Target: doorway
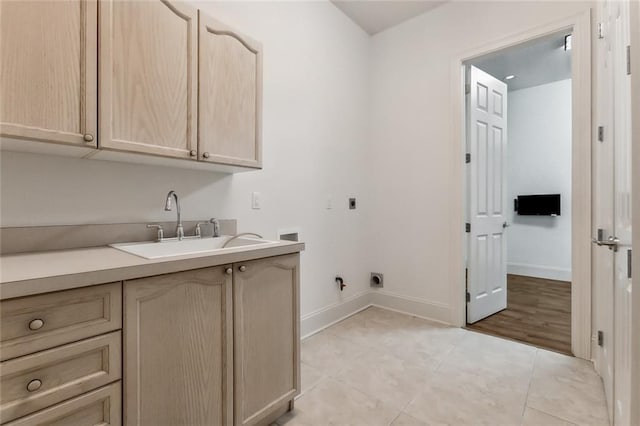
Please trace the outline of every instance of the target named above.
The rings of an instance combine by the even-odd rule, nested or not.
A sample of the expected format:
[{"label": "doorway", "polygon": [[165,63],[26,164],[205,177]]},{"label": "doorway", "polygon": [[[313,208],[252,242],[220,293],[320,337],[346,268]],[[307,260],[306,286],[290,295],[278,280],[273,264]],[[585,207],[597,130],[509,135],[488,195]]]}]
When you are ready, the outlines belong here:
[{"label": "doorway", "polygon": [[466,151],[465,124],[465,64],[472,60],[489,54],[561,32],[572,33],[571,66],[571,106],[571,178],[572,184],[571,211],[571,351],[576,357],[591,359],[592,339],[591,241],[591,154],[592,132],[591,112],[592,108],[591,87],[591,10],[583,13],[571,16],[514,34],[454,55],[452,59],[452,129],[455,141],[451,146],[451,181],[453,186],[459,188],[458,196],[451,198],[452,223],[450,248],[452,255],[450,274],[454,284],[451,289],[452,299],[452,322],[460,326],[466,326],[466,256],[465,207],[466,193],[464,160]]},{"label": "doorway", "polygon": [[571,64],[572,34],[566,30],[478,57],[465,63],[466,73],[467,217],[467,325],[469,329],[509,338],[571,355],[571,109]]}]

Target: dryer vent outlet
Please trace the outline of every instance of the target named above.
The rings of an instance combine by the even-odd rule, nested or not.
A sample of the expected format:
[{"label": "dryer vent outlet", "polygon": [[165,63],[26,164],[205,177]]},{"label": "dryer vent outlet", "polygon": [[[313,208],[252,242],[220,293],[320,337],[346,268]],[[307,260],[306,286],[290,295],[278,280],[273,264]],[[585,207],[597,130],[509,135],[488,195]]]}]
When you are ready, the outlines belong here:
[{"label": "dryer vent outlet", "polygon": [[384,278],[382,273],[372,272],[370,278],[370,283],[371,287],[382,288],[384,285]]}]

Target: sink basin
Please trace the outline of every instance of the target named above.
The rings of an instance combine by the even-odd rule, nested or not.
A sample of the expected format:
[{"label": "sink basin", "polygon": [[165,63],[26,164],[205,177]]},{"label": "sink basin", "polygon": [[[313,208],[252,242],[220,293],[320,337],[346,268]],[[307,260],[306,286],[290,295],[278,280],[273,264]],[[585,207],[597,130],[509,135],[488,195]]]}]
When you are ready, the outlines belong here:
[{"label": "sink basin", "polygon": [[274,244],[278,242],[248,237],[244,238],[237,238],[232,241],[223,249],[223,246],[232,236],[223,236],[214,238],[188,239],[180,241],[176,240],[157,242],[124,243],[112,244],[110,246],[119,250],[147,259],[154,259],[166,257],[197,254],[211,252],[217,252],[227,250],[234,248],[257,245]]}]

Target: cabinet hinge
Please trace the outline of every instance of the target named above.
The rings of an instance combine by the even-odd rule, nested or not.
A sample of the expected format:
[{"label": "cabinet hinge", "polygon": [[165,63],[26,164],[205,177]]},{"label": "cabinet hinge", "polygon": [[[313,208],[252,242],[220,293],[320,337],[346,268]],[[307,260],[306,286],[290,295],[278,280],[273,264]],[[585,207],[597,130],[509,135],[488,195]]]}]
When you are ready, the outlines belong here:
[{"label": "cabinet hinge", "polygon": [[465,156],[465,163],[468,164],[471,162],[471,155],[470,153],[466,153]]},{"label": "cabinet hinge", "polygon": [[598,346],[602,347],[604,343],[604,335],[603,331],[599,330],[597,332],[597,342]]},{"label": "cabinet hinge", "polygon": [[471,233],[471,224],[469,223],[465,223],[465,232],[469,233],[470,231]]},{"label": "cabinet hinge", "polygon": [[626,48],[626,71],[627,75],[631,75],[631,52],[630,45],[627,45]]},{"label": "cabinet hinge", "polygon": [[632,249],[628,249],[627,252],[627,278],[632,278]]},{"label": "cabinet hinge", "polygon": [[603,142],[604,140],[604,126],[599,126],[598,128],[597,137],[599,142]]},{"label": "cabinet hinge", "polygon": [[603,23],[598,23],[597,26],[597,31],[598,39],[603,39],[605,38],[604,33],[604,27]]},{"label": "cabinet hinge", "polygon": [[465,84],[465,94],[470,94],[471,90],[471,88],[470,84]]},{"label": "cabinet hinge", "polygon": [[469,303],[471,299],[471,296],[469,292],[466,292],[466,302]]}]

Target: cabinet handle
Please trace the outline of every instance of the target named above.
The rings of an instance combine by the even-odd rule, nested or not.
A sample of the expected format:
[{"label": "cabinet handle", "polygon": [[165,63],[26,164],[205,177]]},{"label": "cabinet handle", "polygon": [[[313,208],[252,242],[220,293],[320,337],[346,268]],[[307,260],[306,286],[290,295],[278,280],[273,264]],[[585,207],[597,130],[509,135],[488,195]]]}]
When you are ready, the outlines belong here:
[{"label": "cabinet handle", "polygon": [[29,392],[33,392],[39,390],[42,385],[42,381],[38,379],[33,379],[35,380],[31,380],[27,385],[26,388]]},{"label": "cabinet handle", "polygon": [[29,322],[28,326],[30,330],[34,331],[38,330],[43,327],[44,323],[45,322],[41,319],[33,319],[33,320]]},{"label": "cabinet handle", "polygon": [[241,265],[239,268],[240,273],[241,272],[245,272],[246,271],[246,267],[245,265]]},{"label": "cabinet handle", "polygon": [[207,152],[204,152],[203,154],[203,158],[209,158],[210,156],[211,155]]},{"label": "cabinet handle", "polygon": [[232,268],[227,268],[225,271],[225,272],[227,275],[231,275],[232,273]]},{"label": "cabinet handle", "polygon": [[94,140],[94,136],[91,134],[84,134],[83,137],[84,141],[87,142],[92,142]]},{"label": "cabinet handle", "polygon": [[197,154],[198,153],[194,150],[191,150],[189,154],[190,154],[191,157],[195,157]]}]

